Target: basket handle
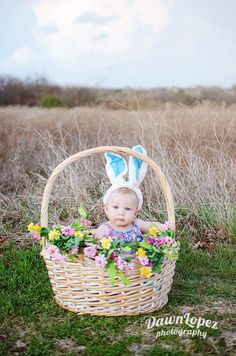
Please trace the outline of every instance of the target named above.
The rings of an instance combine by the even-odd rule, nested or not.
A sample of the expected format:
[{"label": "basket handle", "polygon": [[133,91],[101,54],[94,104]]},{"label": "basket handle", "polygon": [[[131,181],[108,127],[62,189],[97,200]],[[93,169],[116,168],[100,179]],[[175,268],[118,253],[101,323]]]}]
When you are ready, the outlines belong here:
[{"label": "basket handle", "polygon": [[[164,174],[157,164],[153,160],[146,156],[140,153],[129,148],[124,147],[108,146],[102,146],[82,151],[71,156],[59,164],[52,173],[49,178],[45,187],[41,207],[41,218],[40,220],[41,226],[47,226],[48,222],[48,208],[50,196],[52,191],[53,185],[56,180],[59,173],[63,171],[67,166],[78,160],[88,156],[101,153],[114,152],[114,153],[130,155],[138,158],[142,160],[150,166],[155,173],[158,179],[159,179],[159,183],[163,191],[167,208],[168,219],[171,223],[174,229],[175,227],[175,217],[173,199],[171,191],[168,183]],[[43,247],[46,247],[45,238],[43,242]]]}]

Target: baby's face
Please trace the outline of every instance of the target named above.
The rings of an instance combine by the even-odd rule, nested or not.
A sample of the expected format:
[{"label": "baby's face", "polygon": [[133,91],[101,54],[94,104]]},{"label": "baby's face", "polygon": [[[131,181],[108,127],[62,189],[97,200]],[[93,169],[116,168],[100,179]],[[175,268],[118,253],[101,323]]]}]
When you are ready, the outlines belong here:
[{"label": "baby's face", "polygon": [[105,211],[108,218],[111,223],[115,226],[123,227],[127,226],[132,223],[135,217],[136,213],[138,209],[138,200],[135,194],[131,193],[125,194],[119,193],[121,192],[114,191],[110,196],[108,200],[107,204],[105,207]]}]

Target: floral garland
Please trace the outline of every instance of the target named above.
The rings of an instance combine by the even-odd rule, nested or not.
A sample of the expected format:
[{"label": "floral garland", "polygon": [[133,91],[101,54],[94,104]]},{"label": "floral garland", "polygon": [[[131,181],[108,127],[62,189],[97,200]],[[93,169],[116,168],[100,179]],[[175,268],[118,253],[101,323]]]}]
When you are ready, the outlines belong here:
[{"label": "floral garland", "polygon": [[[50,244],[46,251],[49,257],[62,261],[67,261],[78,262],[79,258],[82,254],[94,260],[96,265],[99,267],[108,269],[112,287],[115,285],[115,276],[119,277],[125,284],[131,284],[123,272],[127,272],[134,268],[133,259],[139,260],[141,266],[140,271],[141,276],[149,278],[155,272],[160,273],[165,258],[177,259],[180,243],[174,240],[174,231],[171,227],[170,223],[166,222],[161,229],[154,225],[149,230],[144,236],[143,240],[138,236],[134,242],[128,241],[124,242],[122,239],[115,237],[104,237],[101,239],[94,237],[95,230],[91,230],[91,223],[87,218],[87,213],[83,208],[79,208],[81,218],[76,220],[74,224],[65,226],[59,224],[52,227],[48,227],[37,225],[30,223],[28,226],[28,230],[36,240],[42,244],[42,238],[48,240]],[[131,254],[128,256],[119,256],[122,254]]]}]

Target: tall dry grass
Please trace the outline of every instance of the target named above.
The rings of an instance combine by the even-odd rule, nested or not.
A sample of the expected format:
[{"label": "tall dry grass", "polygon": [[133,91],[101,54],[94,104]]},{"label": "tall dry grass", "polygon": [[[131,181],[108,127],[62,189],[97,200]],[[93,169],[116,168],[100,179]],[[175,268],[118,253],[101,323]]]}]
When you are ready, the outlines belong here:
[{"label": "tall dry grass", "polygon": [[[0,109],[1,167],[1,230],[22,231],[30,220],[39,221],[39,210],[43,192],[47,179],[57,164],[76,152],[97,146],[110,145],[131,147],[136,144],[141,143],[147,148],[148,154],[163,170],[171,187],[177,211],[198,213],[201,209],[210,209],[216,219],[232,223],[235,200],[235,127],[236,105],[227,106],[205,102],[190,108],[182,105],[167,104],[158,109],[132,112],[125,110],[114,111],[100,108],[48,109],[21,107],[6,107]],[[50,221],[54,222],[60,219],[66,220],[76,216],[78,206],[85,206],[93,217],[96,224],[104,217],[101,207],[103,193],[109,184],[105,173],[103,155],[87,158],[68,168],[60,176],[54,187],[50,207]],[[142,216],[146,218],[162,218],[162,213],[165,209],[162,193],[153,174],[149,171],[142,187],[145,203]]]}]

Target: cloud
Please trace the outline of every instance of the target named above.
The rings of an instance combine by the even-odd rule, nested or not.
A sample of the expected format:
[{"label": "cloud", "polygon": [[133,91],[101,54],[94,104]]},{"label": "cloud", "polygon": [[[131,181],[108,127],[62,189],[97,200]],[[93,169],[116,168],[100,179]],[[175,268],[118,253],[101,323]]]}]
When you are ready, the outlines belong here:
[{"label": "cloud", "polygon": [[[109,57],[120,56],[130,50],[131,47],[139,45],[139,37],[140,29],[144,28],[144,33],[147,28],[153,35],[160,33],[168,22],[170,8],[174,1],[160,0],[138,0],[134,1],[120,0],[114,0],[113,2],[106,0],[39,0],[38,2],[31,5],[37,20],[37,28],[34,34],[37,46],[45,55],[62,62],[70,57],[79,58],[89,55]],[[145,48],[150,47],[154,37],[151,36],[144,45]],[[44,31],[52,27],[54,31]]]},{"label": "cloud", "polygon": [[4,72],[6,72],[10,69],[23,66],[31,62],[34,58],[34,52],[31,47],[27,46],[24,46],[17,49],[7,58],[0,61],[0,70]]},{"label": "cloud", "polygon": [[75,21],[79,23],[94,23],[98,24],[103,25],[107,23],[116,19],[116,17],[114,16],[98,16],[96,12],[94,11],[88,11],[90,12],[86,12],[80,15]]}]

